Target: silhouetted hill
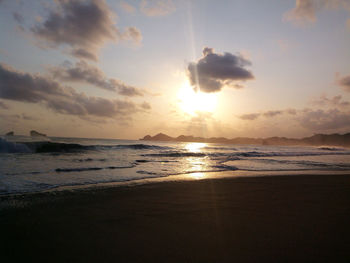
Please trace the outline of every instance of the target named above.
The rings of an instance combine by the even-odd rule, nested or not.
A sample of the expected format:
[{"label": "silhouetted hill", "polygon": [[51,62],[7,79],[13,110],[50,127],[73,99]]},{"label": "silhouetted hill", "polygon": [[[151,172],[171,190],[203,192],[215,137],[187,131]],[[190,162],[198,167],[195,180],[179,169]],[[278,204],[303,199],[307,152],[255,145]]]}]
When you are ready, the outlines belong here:
[{"label": "silhouetted hill", "polygon": [[35,137],[42,137],[40,136],[45,137],[46,137],[46,134],[43,134],[38,132],[34,130],[30,131],[30,136]]},{"label": "silhouetted hill", "polygon": [[307,137],[300,139],[281,137],[257,138],[241,137],[237,137],[232,139],[228,139],[223,137],[214,137],[208,138],[189,136],[181,135],[177,137],[171,137],[162,133],[160,133],[154,136],[147,135],[139,140],[158,141],[166,141],[189,142],[199,142],[216,143],[239,144],[266,145],[304,145],[319,146],[323,145],[334,146],[339,146],[350,147],[350,133],[344,134],[343,135],[339,134],[316,134],[310,137]]}]

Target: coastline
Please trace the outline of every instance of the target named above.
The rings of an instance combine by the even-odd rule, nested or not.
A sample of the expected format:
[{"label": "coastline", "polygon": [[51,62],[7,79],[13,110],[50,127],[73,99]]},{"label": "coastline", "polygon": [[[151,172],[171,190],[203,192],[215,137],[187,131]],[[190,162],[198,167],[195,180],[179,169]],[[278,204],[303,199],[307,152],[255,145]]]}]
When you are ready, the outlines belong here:
[{"label": "coastline", "polygon": [[1,209],[0,224],[2,228],[1,255],[10,261],[46,259],[52,262],[72,261],[77,262],[113,261],[128,262],[308,262],[346,262],[350,260],[350,174],[333,174],[329,171],[328,174],[317,174],[285,176],[243,177],[145,183],[133,186],[109,187],[93,187],[87,191],[54,191],[15,196],[1,197],[1,203],[6,199],[14,205]]}]

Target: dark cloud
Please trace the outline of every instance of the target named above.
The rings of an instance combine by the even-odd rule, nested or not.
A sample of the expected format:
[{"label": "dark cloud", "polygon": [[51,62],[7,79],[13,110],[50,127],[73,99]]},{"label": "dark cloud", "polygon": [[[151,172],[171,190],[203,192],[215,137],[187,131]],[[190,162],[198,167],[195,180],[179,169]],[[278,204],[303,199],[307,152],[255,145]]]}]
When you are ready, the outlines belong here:
[{"label": "dark cloud", "polygon": [[18,72],[11,68],[5,65],[0,64],[0,98],[6,99],[33,103],[42,101],[48,96],[57,96],[66,97],[71,95],[71,90],[61,87],[58,83],[46,78],[41,77],[37,75],[30,75],[32,74]]},{"label": "dark cloud", "polygon": [[46,20],[42,23],[40,23],[32,28],[34,35],[45,42],[51,47],[62,46],[69,46],[72,54],[77,57],[83,59],[98,60],[98,52],[102,45],[109,41],[127,40],[140,41],[142,38],[140,31],[134,27],[130,28],[126,28],[125,32],[121,32],[114,24],[114,15],[110,10],[104,0],[55,0],[56,8],[50,12]]},{"label": "dark cloud", "polygon": [[338,80],[338,84],[342,87],[343,87],[344,90],[350,92],[350,75],[348,76],[342,77]]},{"label": "dark cloud", "polygon": [[143,93],[138,89],[132,86],[127,85],[121,81],[114,78],[108,79],[102,71],[98,68],[94,66],[90,65],[83,61],[79,61],[73,67],[70,63],[66,63],[66,65],[59,67],[54,67],[50,69],[53,78],[64,81],[77,82],[87,83],[95,86],[99,88],[117,92],[121,95],[130,97],[135,96],[143,96]]},{"label": "dark cloud", "polygon": [[283,114],[283,111],[277,110],[271,110],[266,112],[265,112],[262,114],[266,117],[275,117],[275,116]]},{"label": "dark cloud", "polygon": [[234,55],[230,53],[218,54],[214,52],[214,49],[206,47],[203,50],[203,57],[196,63],[189,63],[188,68],[189,78],[192,86],[197,90],[204,92],[219,92],[224,86],[237,87],[235,82],[248,80],[254,78],[253,74],[244,67],[251,65],[251,62],[239,55]]},{"label": "dark cloud", "polygon": [[325,111],[326,110],[317,110],[305,109],[300,116],[298,120],[303,127],[315,131],[323,131],[332,130],[350,127],[350,112],[344,112],[337,109],[333,109]]},{"label": "dark cloud", "polygon": [[140,4],[140,11],[144,14],[148,16],[163,16],[171,13],[175,11],[175,6],[172,0],[142,0]]},{"label": "dark cloud", "polygon": [[244,120],[254,120],[258,118],[261,114],[259,113],[253,113],[249,114],[244,114],[238,117],[241,119]]},{"label": "dark cloud", "polygon": [[83,93],[79,93],[69,87],[63,87],[57,82],[47,77],[19,72],[9,67],[0,64],[0,98],[5,99],[33,103],[40,103],[56,112],[65,114],[76,115],[81,117],[90,115],[100,117],[124,118],[140,111],[140,110],[133,102],[114,99],[115,100],[98,97],[88,96]]}]

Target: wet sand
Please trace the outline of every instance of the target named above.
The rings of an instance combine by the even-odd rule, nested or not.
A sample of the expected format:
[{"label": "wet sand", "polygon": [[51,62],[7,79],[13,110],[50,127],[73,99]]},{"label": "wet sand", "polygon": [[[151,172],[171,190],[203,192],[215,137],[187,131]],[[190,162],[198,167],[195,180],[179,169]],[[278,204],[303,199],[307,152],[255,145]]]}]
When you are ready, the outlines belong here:
[{"label": "wet sand", "polygon": [[191,262],[350,262],[350,175],[304,175],[302,176],[285,176],[219,179],[148,184],[130,187],[125,186],[105,189],[93,189],[86,191],[66,191],[0,198],[1,204],[12,204],[0,210],[0,221],[1,235],[0,252],[1,262]]}]

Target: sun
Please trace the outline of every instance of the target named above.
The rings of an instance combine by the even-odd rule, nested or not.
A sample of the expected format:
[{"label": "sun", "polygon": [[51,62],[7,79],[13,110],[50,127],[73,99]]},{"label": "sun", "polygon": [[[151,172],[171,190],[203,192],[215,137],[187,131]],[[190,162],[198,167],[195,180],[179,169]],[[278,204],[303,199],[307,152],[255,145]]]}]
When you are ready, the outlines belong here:
[{"label": "sun", "polygon": [[205,93],[198,91],[194,91],[192,87],[187,83],[185,83],[179,90],[178,95],[178,99],[179,105],[183,112],[188,113],[186,114],[194,115],[199,112],[214,112],[215,109],[217,104],[217,94],[211,93]]}]

